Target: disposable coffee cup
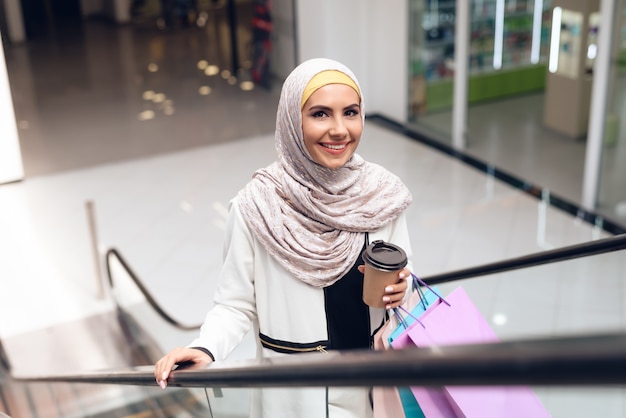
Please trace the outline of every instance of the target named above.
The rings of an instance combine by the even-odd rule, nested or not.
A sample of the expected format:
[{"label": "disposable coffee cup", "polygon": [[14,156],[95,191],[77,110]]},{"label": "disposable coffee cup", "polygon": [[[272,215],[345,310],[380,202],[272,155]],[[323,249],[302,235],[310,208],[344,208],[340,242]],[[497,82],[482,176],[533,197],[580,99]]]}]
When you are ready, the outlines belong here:
[{"label": "disposable coffee cup", "polygon": [[388,286],[398,282],[398,273],[406,266],[408,262],[406,254],[402,248],[393,244],[385,242],[381,240],[376,240],[366,247],[362,254],[364,265],[363,300],[368,306],[378,308],[384,308],[387,303],[382,300],[385,293],[384,289]]}]

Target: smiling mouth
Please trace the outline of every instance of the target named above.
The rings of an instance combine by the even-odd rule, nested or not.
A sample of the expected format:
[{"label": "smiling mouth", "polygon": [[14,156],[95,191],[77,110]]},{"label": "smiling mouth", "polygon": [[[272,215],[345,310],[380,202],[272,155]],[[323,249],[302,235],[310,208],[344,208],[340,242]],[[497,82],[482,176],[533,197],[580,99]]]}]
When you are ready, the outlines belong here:
[{"label": "smiling mouth", "polygon": [[319,145],[332,150],[342,150],[346,148],[348,144],[325,144],[323,143]]}]

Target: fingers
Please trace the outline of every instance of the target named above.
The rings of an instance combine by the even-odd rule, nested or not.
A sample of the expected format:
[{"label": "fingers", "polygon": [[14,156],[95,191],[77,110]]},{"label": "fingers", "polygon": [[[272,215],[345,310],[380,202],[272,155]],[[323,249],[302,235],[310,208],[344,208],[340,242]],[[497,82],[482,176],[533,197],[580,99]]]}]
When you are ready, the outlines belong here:
[{"label": "fingers", "polygon": [[165,356],[160,359],[155,365],[154,375],[157,383],[162,389],[165,389],[167,385],[167,379],[171,370],[172,370],[177,361],[178,356],[179,357],[181,349],[178,348],[173,350]]},{"label": "fingers", "polygon": [[191,348],[180,348],[181,347],[173,349],[173,350],[156,362],[154,372],[155,379],[158,385],[164,390],[167,386],[167,380],[172,370],[176,364],[185,362],[202,363],[210,363],[212,360],[207,354],[199,350]]},{"label": "fingers", "polygon": [[404,269],[398,273],[398,282],[385,288],[385,293],[382,301],[386,303],[386,309],[391,309],[400,306],[403,300],[408,286],[406,278],[410,276],[410,272],[406,269]]},{"label": "fingers", "polygon": [[397,288],[397,285],[393,286],[388,286],[385,290],[385,294],[382,301],[386,303],[385,309],[390,309],[398,307],[402,303],[405,293],[404,291],[395,291],[392,289]]}]

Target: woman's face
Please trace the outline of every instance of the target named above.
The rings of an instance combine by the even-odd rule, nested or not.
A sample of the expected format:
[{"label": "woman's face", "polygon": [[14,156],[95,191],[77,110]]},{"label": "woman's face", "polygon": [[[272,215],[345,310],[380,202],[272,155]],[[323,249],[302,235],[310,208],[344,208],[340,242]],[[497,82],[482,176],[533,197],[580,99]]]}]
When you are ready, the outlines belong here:
[{"label": "woman's face", "polygon": [[344,84],[330,84],[320,88],[312,94],[306,102],[302,110],[302,126],[305,146],[315,162],[328,168],[338,168],[342,166],[351,158],[359,143],[363,128],[361,116],[360,100],[358,95],[354,89]]}]

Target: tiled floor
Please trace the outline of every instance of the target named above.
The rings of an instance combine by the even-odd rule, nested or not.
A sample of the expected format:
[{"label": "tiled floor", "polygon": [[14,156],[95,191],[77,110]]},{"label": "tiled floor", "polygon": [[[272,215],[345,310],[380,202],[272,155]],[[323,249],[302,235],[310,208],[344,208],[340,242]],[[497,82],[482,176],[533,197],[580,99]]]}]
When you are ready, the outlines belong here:
[{"label": "tiled floor", "polygon": [[[102,67],[112,50],[87,49],[95,62],[80,88],[73,85],[74,75],[54,72],[56,78],[27,93],[17,88],[16,110],[27,142],[26,162],[31,174],[24,182],[0,185],[0,338],[6,339],[112,309],[110,301],[96,298],[96,269],[91,250],[85,203],[94,202],[100,252],[112,246],[119,249],[166,310],[184,323],[199,323],[210,305],[220,264],[227,201],[247,182],[254,170],[270,163],[275,154],[271,132],[277,92],[241,92],[221,79],[197,77],[195,66],[202,53],[185,64],[163,58],[161,86],[157,89],[144,70],[152,59],[140,53],[120,54],[128,61],[118,61],[127,73],[110,73]],[[369,122],[360,150],[361,155],[396,172],[410,188],[415,198],[408,212],[416,273],[423,276],[605,237],[606,233],[543,203],[462,163],[410,139]],[[463,281],[463,286],[502,339],[626,329],[626,258],[622,252]],[[626,389],[620,386],[589,389],[536,388],[538,393],[554,417],[620,417],[626,415]],[[139,122],[138,116],[146,110],[163,111],[141,97],[145,90],[162,91],[175,98],[176,114]],[[165,350],[188,342],[189,333],[180,334],[161,324],[151,323],[149,328]],[[189,39],[172,34],[145,38],[154,42],[134,51],[175,51],[176,45],[194,45]],[[6,54],[13,71],[20,67],[33,51],[16,48]],[[35,74],[13,73],[18,87],[41,79]],[[134,40],[135,32],[127,28],[113,31],[115,42],[122,38]],[[216,95],[199,96],[198,88],[210,81]],[[103,43],[105,29],[97,25],[92,40]],[[441,285],[446,294],[458,284]],[[238,355],[250,354],[248,345]],[[50,165],[55,161],[63,162],[55,169]]]}]

